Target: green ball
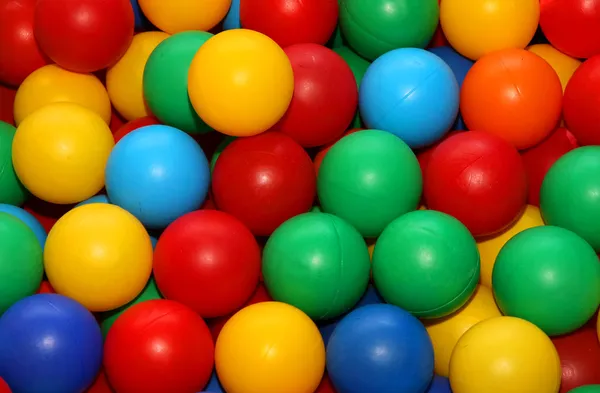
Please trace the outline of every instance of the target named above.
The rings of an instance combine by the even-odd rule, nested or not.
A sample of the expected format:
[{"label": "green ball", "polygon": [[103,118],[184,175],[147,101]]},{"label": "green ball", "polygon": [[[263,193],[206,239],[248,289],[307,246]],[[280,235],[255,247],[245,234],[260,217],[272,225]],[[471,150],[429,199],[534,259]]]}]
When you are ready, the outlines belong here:
[{"label": "green ball", "polygon": [[[341,56],[348,65],[352,71],[356,80],[358,88],[360,88],[360,84],[364,75],[370,64],[369,62],[358,55],[349,48],[347,47],[340,47],[333,50]],[[353,121],[350,126],[350,128],[362,128],[363,126],[359,111],[357,110]]]},{"label": "green ball", "polygon": [[600,393],[600,384],[594,384],[596,385],[591,385],[581,386],[571,390],[567,393]]},{"label": "green ball", "polygon": [[334,318],[350,310],[360,299],[366,290],[370,277],[370,260],[367,246],[363,238],[350,224],[339,218],[330,214],[310,212],[296,216],[285,222],[273,232],[264,249],[262,270],[265,284],[271,296],[274,300],[290,304],[300,309],[313,319],[322,320]]},{"label": "green ball", "polygon": [[466,227],[452,216],[432,210],[421,210],[408,213],[396,219],[387,226],[378,239],[374,250],[373,261],[373,279],[376,287],[387,302],[404,309],[421,318],[438,318],[448,315],[457,310],[466,303],[476,289],[480,274],[480,260],[476,242]]},{"label": "green ball", "polygon": [[226,135],[216,148],[211,158],[210,167],[211,175],[214,170],[217,160],[223,151],[230,143],[234,141],[237,137],[233,136],[228,136]]},{"label": "green ball", "polygon": [[132,306],[145,301],[152,300],[162,299],[162,295],[161,295],[153,277],[151,277],[142,292],[133,300],[127,304],[116,309],[101,314],[100,318],[101,320],[101,327],[102,333],[105,339],[108,332],[118,317],[123,314],[126,310]]},{"label": "green ball", "polygon": [[34,232],[24,223],[19,219],[9,214],[1,212],[0,217],[0,315],[6,311],[10,306],[21,299],[36,293],[43,278],[43,255],[41,246]]},{"label": "green ball", "polygon": [[319,169],[317,190],[322,210],[342,218],[349,222],[365,237],[377,237],[390,222],[402,215],[417,208],[421,197],[422,181],[420,166],[412,150],[399,138],[388,132],[377,130],[364,130],[347,135],[334,144],[325,156]]},{"label": "green ball", "polygon": [[438,25],[439,19],[439,6],[437,0],[341,0],[340,7],[340,25],[343,36],[356,52],[367,59],[372,60],[394,49],[408,47],[425,48],[432,38]]},{"label": "green ball", "polygon": [[210,33],[199,31],[187,31],[172,35],[159,44],[151,54],[145,66],[143,80],[144,97],[151,112],[163,123],[189,133],[205,133],[212,130],[195,112],[188,95],[188,73],[190,65],[199,48],[214,35]]},{"label": "green ball", "polygon": [[600,266],[597,255],[588,243],[575,233],[559,227],[551,226],[542,226],[525,230],[512,238],[504,245],[496,259],[492,276],[492,286],[498,306],[505,315],[517,317],[530,321],[551,336],[569,333],[584,325],[594,314],[600,304]]},{"label": "green ball", "polygon": [[569,229],[585,239],[598,253],[600,250],[600,146],[587,146],[570,151],[555,162],[546,175],[542,184],[540,195],[540,206],[544,220],[547,224]]},{"label": "green ball", "polygon": [[15,173],[12,161],[12,144],[16,129],[11,125],[0,120],[0,203],[21,206],[28,196],[28,192],[22,184]]}]

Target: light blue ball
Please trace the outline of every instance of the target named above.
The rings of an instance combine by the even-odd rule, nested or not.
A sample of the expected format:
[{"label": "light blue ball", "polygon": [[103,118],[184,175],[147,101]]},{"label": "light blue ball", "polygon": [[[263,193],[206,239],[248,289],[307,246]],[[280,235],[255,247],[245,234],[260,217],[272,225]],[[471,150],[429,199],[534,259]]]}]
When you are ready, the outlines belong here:
[{"label": "light blue ball", "polygon": [[196,141],[186,133],[173,127],[161,125],[151,125],[139,129],[127,135],[116,144],[109,157],[106,167],[106,190],[111,203],[119,206],[130,212],[142,222],[147,229],[162,229],[181,216],[192,211],[199,209],[206,197],[210,181],[209,165],[206,156]]},{"label": "light blue ball", "polygon": [[230,8],[223,22],[223,30],[237,29],[241,28],[240,17],[240,0],[232,0]]},{"label": "light blue ball", "polygon": [[47,235],[46,231],[39,221],[31,214],[25,210],[19,207],[7,204],[0,204],[0,212],[7,213],[17,218],[27,225],[33,232],[38,240],[43,250],[46,242]]},{"label": "light blue ball", "polygon": [[421,148],[432,144],[441,139],[452,126],[457,116],[459,107],[459,87],[451,68],[439,57],[423,49],[409,48],[401,48],[389,52],[376,59],[368,68],[362,80],[359,92],[359,108],[361,116],[367,128],[384,130],[392,133],[399,137],[412,148]]},{"label": "light blue ball", "polygon": [[98,203],[103,204],[110,204],[110,200],[109,202],[107,195],[101,194],[92,197],[86,200],[81,202],[74,207],[77,207],[85,205]]}]

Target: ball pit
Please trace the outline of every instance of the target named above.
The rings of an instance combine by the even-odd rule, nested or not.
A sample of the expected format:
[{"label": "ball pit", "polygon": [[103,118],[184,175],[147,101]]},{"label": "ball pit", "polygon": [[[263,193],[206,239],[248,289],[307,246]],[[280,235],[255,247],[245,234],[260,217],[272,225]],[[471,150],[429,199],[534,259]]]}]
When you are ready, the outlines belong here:
[{"label": "ball pit", "polygon": [[450,67],[440,57],[421,49],[403,48],[388,52],[375,60],[368,68],[362,80],[359,95],[360,115],[368,128],[390,131],[404,141],[412,148],[420,148],[438,141],[451,127],[457,116],[459,104],[459,88],[455,77]]},{"label": "ball pit", "polygon": [[600,179],[600,145],[599,0],[43,0],[4,0],[0,6],[0,392],[31,393],[541,393],[596,392],[600,383],[600,264]]}]

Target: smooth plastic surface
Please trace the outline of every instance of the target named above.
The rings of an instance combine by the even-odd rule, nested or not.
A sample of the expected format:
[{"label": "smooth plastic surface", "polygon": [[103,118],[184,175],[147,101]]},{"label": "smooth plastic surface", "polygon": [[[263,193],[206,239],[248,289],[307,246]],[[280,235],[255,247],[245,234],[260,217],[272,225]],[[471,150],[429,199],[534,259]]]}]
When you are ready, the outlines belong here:
[{"label": "smooth plastic surface", "polygon": [[17,206],[21,206],[29,194],[25,187],[22,184],[15,172],[12,160],[12,146],[16,128],[6,122],[0,121],[0,168],[1,172],[0,179],[0,203],[3,203]]},{"label": "smooth plastic surface", "polygon": [[591,58],[584,62],[573,74],[564,92],[564,100],[563,109],[564,119],[567,127],[573,134],[581,146],[600,144],[600,117],[599,112],[595,110],[600,104],[600,55]]},{"label": "smooth plastic surface", "polygon": [[203,31],[208,31],[217,25],[225,16],[228,11],[231,4],[231,0],[171,0],[168,2],[161,0],[138,0],[141,9],[143,13],[149,20],[154,25],[166,33],[173,34],[181,32],[198,30]]},{"label": "smooth plastic surface", "polygon": [[0,203],[0,212],[7,213],[17,218],[21,221],[26,224],[29,229],[33,231],[42,249],[43,250],[47,236],[46,230],[44,228],[36,218],[32,214],[21,208],[13,205],[5,204]]},{"label": "smooth plastic surface", "polygon": [[[560,393],[568,393],[573,389],[584,385],[595,384],[600,388],[600,370],[596,366],[600,360],[600,344],[594,327],[589,324],[570,334],[553,338],[552,340],[561,360],[562,376]],[[592,323],[597,322],[592,318]]]}]

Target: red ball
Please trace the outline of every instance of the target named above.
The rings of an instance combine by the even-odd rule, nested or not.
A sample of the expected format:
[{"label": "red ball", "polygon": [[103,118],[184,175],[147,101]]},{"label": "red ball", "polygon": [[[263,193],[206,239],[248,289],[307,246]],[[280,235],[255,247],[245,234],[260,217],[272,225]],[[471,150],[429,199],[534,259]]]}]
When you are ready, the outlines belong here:
[{"label": "red ball", "polygon": [[600,384],[600,346],[595,329],[589,325],[588,325],[570,334],[553,338],[552,339],[560,358],[562,370],[562,380],[560,393],[566,393],[575,388],[590,384]]},{"label": "red ball", "polygon": [[330,379],[327,374],[324,374],[323,378],[315,393],[337,393]]},{"label": "red ball", "polygon": [[563,100],[563,115],[568,129],[573,133],[579,144],[583,146],[590,145],[600,145],[600,111],[597,110],[600,105],[600,55],[591,58],[581,64],[573,74],[566,87]]},{"label": "red ball", "polygon": [[0,61],[0,82],[17,87],[30,73],[47,64],[47,61],[39,48],[34,36],[34,17],[36,0],[5,0],[0,3],[0,48],[1,52]]},{"label": "red ball", "polygon": [[588,58],[600,53],[600,0],[540,0],[540,26],[546,38],[558,50],[570,56],[577,58]]},{"label": "red ball", "polygon": [[500,231],[512,223],[525,206],[527,195],[527,183],[525,171],[520,155],[512,145],[500,137],[486,132],[470,131],[456,134],[443,141],[432,153],[427,166],[424,182],[424,195],[427,207],[453,216],[463,223],[475,237],[490,235]]},{"label": "red ball", "polygon": [[529,191],[528,196],[528,203],[532,205],[539,206],[539,196],[542,183],[545,176],[552,165],[562,156],[568,152],[578,147],[575,137],[565,128],[559,128],[553,132],[550,136],[541,143],[534,147],[524,151],[521,154],[525,168],[528,180]]},{"label": "red ball", "polygon": [[16,94],[16,90],[11,89],[0,84],[0,120],[9,124],[14,125],[14,101]]},{"label": "red ball", "polygon": [[120,393],[200,392],[208,382],[214,365],[214,346],[210,332],[203,319],[189,308],[177,302],[163,299],[142,302],[130,307],[115,321],[106,337],[104,348],[104,369],[111,386]]},{"label": "red ball", "polygon": [[49,282],[50,281],[44,280],[43,280],[40,285],[39,290],[38,288],[37,294],[50,293],[50,294],[55,293],[57,293],[55,291]]},{"label": "red ball", "polygon": [[358,103],[358,91],[356,82],[352,71],[343,58],[331,50],[322,45],[310,44],[298,44],[287,47],[285,51],[291,63],[294,74],[294,91],[292,100],[286,113],[272,129],[286,133],[293,138],[301,145],[305,147],[312,147],[324,145],[338,139],[348,127],[354,118]]},{"label": "red ball", "polygon": [[134,30],[134,15],[130,0],[37,0],[35,15],[35,36],[43,52],[58,65],[71,71],[84,73],[97,71],[109,67],[118,61],[128,48],[133,38]]},{"label": "red ball", "polygon": [[416,154],[421,170],[423,179],[425,176],[425,172],[431,156],[436,147],[441,143],[451,136],[464,131],[459,131],[455,130],[448,133],[443,139],[432,145],[419,150]]},{"label": "red ball", "polygon": [[316,185],[316,177],[311,159],[301,146],[290,137],[280,132],[267,132],[254,136],[236,139],[224,149],[216,163],[213,173],[212,189],[215,203],[218,209],[229,213],[241,220],[256,236],[268,236],[286,220],[310,210],[315,197]]},{"label": "red ball", "polygon": [[113,391],[108,383],[106,376],[103,370],[98,375],[92,386],[85,392],[88,393],[113,393]]},{"label": "red ball", "polygon": [[6,382],[0,377],[0,393],[12,393],[12,391]]},{"label": "red ball", "polygon": [[286,47],[290,45],[304,43],[314,43],[324,45],[332,35],[337,25],[339,10],[338,0],[240,0],[240,20],[243,28],[258,31],[270,37],[282,47]]},{"label": "red ball", "polygon": [[200,210],[183,215],[167,227],[160,237],[155,249],[153,265],[154,275],[157,285],[164,297],[186,305],[203,317],[210,318],[226,315],[239,309],[250,297],[258,285],[261,266],[261,255],[259,246],[250,230],[236,218],[226,213],[215,210]]},{"label": "red ball", "polygon": [[145,126],[161,124],[155,117],[151,116],[147,116],[141,118],[135,119],[124,124],[113,134],[114,139],[116,143],[120,141],[124,136],[135,130]]},{"label": "red ball", "polygon": [[117,113],[117,111],[113,108],[111,112],[111,117],[109,126],[113,135],[127,122]]}]

